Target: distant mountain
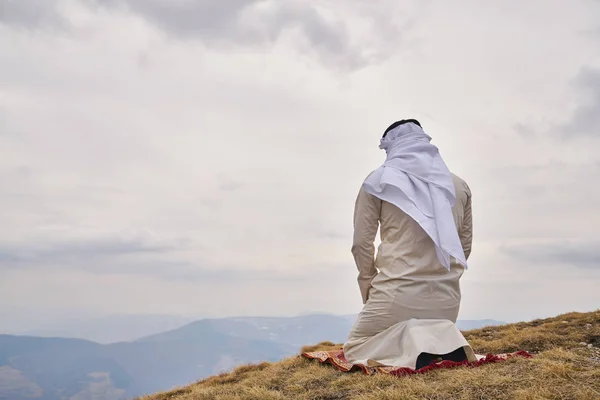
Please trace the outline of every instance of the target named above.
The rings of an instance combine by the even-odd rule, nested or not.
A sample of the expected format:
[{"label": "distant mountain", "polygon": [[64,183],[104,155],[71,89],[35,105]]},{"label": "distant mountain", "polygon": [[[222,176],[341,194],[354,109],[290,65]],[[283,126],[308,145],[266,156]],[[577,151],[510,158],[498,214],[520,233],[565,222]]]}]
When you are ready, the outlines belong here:
[{"label": "distant mountain", "polygon": [[[344,342],[357,316],[353,315],[338,316],[323,314],[316,314],[298,317],[248,317],[213,319],[206,319],[194,322],[177,329],[149,336],[138,340],[142,342],[154,342],[169,341],[177,339],[198,337],[204,330],[209,328],[217,332],[233,336],[281,343],[299,348],[309,343],[315,343],[326,340],[337,343]],[[488,326],[497,326],[506,324],[506,322],[488,319],[486,320],[457,320],[457,327],[462,330],[470,330]]]},{"label": "distant mountain", "polygon": [[110,345],[103,345],[75,339],[58,339],[0,335],[0,399],[13,400],[35,399],[44,400],[74,400],[90,398],[106,400],[120,400],[189,383],[203,377],[231,369],[239,364],[278,360],[285,354],[294,353],[289,347],[274,343],[237,338],[215,332],[206,331],[193,340],[177,340],[158,343],[148,342],[121,343]]},{"label": "distant mountain", "polygon": [[16,334],[28,336],[45,337],[60,337],[84,339],[104,344],[135,340],[145,336],[178,328],[193,321],[192,319],[171,315],[112,315],[94,318],[75,318],[67,320],[59,320],[26,330],[19,330]]},{"label": "distant mountain", "polygon": [[[248,317],[200,320],[165,332],[149,335],[134,341],[111,344],[101,344],[79,339],[63,339],[0,335],[0,400],[77,400],[91,398],[101,400],[119,400],[185,385],[207,376],[230,370],[238,365],[264,361],[276,361],[297,353],[302,345],[329,341],[341,343],[345,340],[356,316],[309,315],[289,318]],[[497,321],[486,320],[482,321],[462,321],[458,324],[469,328],[503,324]]]},{"label": "distant mountain", "polygon": [[307,343],[314,343],[326,340],[340,342],[345,340],[355,318],[351,318],[329,315],[309,315],[300,317],[275,318],[263,317],[249,317],[214,319],[206,319],[191,323],[178,329],[154,335],[138,340],[138,342],[161,342],[194,338],[208,330],[235,337],[279,343],[284,344],[298,350]]}]

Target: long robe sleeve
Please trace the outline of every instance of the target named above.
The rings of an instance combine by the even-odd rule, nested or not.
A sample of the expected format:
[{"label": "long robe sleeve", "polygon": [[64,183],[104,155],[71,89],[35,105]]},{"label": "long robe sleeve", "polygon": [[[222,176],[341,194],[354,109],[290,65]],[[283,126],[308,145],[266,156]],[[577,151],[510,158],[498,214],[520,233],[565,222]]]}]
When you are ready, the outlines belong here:
[{"label": "long robe sleeve", "polygon": [[363,304],[367,302],[372,279],[378,274],[375,264],[375,239],[379,227],[379,223],[381,206],[381,200],[369,194],[361,188],[355,203],[354,220],[354,231],[352,251],[358,271],[358,283],[362,297]]},{"label": "long robe sleeve", "polygon": [[469,189],[467,192],[467,200],[465,205],[464,214],[462,225],[459,231],[460,239],[464,252],[466,260],[469,258],[471,252],[473,235],[472,209],[471,206],[471,194]]}]

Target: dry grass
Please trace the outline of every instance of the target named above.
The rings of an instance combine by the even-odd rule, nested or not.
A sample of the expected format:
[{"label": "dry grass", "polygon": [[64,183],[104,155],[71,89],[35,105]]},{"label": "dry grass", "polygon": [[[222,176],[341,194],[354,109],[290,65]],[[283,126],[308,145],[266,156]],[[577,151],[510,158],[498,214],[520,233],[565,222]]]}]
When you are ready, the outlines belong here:
[{"label": "dry grass", "polygon": [[[426,374],[407,377],[394,377],[382,375],[366,376],[360,373],[342,373],[329,366],[299,357],[292,358],[278,363],[267,363],[237,368],[233,372],[209,378],[185,388],[142,398],[146,400],[270,400],[275,399],[330,400],[353,399],[360,400],[391,399],[507,399],[526,400],[549,399],[573,399],[600,400],[600,310],[590,313],[572,313],[549,319],[476,330],[464,333],[477,353],[508,352],[523,349],[536,353],[534,360],[519,358],[475,368],[461,368],[436,370]],[[332,343],[324,343],[304,350],[340,348]],[[582,346],[581,342],[594,344],[593,348]]]}]

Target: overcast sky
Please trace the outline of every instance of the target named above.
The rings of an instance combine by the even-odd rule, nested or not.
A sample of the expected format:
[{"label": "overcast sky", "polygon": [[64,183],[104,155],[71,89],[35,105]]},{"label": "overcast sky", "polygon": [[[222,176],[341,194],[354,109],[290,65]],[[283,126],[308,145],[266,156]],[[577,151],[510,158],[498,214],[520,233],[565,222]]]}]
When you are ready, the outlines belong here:
[{"label": "overcast sky", "polygon": [[129,313],[167,313],[193,316],[288,315],[310,312],[355,313],[362,308],[351,251],[353,201],[364,178],[385,159],[378,140],[388,124],[403,118],[418,118],[452,170],[466,180],[473,191],[474,241],[469,270],[464,275],[460,318],[529,319],[573,310],[590,311],[600,307],[600,2],[593,0],[478,1],[474,0],[336,1],[270,0],[0,0],[0,314],[4,324],[57,315]]}]

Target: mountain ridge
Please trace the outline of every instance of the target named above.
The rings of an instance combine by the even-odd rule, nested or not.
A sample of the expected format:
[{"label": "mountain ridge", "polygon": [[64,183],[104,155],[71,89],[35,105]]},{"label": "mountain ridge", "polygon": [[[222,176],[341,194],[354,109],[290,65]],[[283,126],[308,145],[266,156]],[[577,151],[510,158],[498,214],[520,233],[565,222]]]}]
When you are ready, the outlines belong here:
[{"label": "mountain ridge", "polygon": [[119,400],[176,387],[253,362],[280,360],[297,353],[304,344],[325,341],[344,341],[354,321],[353,317],[322,314],[314,314],[305,316],[285,317],[255,317],[209,318],[192,322],[178,328],[146,336],[133,341],[102,344],[83,339],[55,338],[43,338],[31,336],[0,335],[0,399],[7,398],[11,400],[40,400],[77,399],[87,396],[109,400]]},{"label": "mountain ridge", "polygon": [[[213,376],[193,384],[170,391],[142,397],[137,400],[198,400],[211,399],[234,400],[278,400],[291,398],[299,400],[359,400],[425,399],[434,400],[459,399],[463,400],[492,399],[504,400],[565,399],[595,400],[600,398],[600,310],[587,313],[569,313],[550,318],[483,328],[465,332],[465,336],[477,353],[503,353],[525,350],[533,353],[534,359],[515,357],[506,361],[474,368],[460,367],[438,370],[406,377],[397,377],[381,374],[370,376],[359,373],[343,373],[329,365],[324,365],[297,355],[279,362],[266,362],[238,367],[231,372]],[[339,349],[342,344],[322,343],[315,346],[305,347],[303,351]]]}]

